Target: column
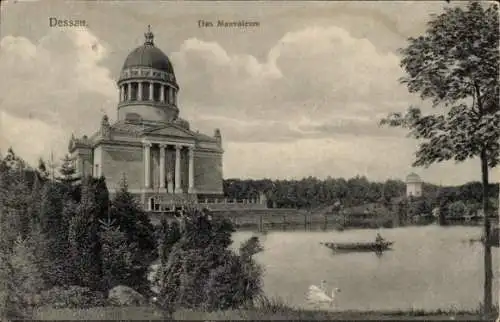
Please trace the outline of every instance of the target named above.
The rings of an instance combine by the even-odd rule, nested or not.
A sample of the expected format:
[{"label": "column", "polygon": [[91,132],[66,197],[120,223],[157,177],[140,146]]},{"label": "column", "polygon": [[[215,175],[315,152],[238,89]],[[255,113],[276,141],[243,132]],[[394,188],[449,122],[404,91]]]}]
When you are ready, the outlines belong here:
[{"label": "column", "polygon": [[181,165],[181,150],[182,146],[178,145],[175,146],[176,151],[175,170],[175,193],[182,193],[181,182],[181,173],[180,169]]},{"label": "column", "polygon": [[119,88],[119,103],[123,101],[123,89],[121,85]]},{"label": "column", "polygon": [[165,87],[162,83],[160,86],[160,102],[163,103],[164,103],[165,97],[164,93]]},{"label": "column", "polygon": [[145,178],[145,188],[150,188],[150,170],[151,162],[150,158],[151,152],[150,154],[150,149],[152,145],[151,143],[144,143],[144,160],[145,170],[144,174]]},{"label": "column", "polygon": [[160,146],[160,188],[163,189],[165,188],[165,153],[166,145],[162,144]]},{"label": "column", "polygon": [[174,106],[177,106],[177,96],[175,92],[175,90],[173,90],[173,102]]},{"label": "column", "polygon": [[153,90],[154,88],[154,84],[155,83],[151,82],[149,84],[149,100],[152,101],[154,100],[153,94],[154,94]]},{"label": "column", "polygon": [[132,87],[130,82],[128,83],[126,83],[127,88],[128,86],[127,96],[127,100],[130,101],[131,99],[131,87]]},{"label": "column", "polygon": [[194,193],[194,147],[189,147],[189,178],[188,189],[188,193]]}]

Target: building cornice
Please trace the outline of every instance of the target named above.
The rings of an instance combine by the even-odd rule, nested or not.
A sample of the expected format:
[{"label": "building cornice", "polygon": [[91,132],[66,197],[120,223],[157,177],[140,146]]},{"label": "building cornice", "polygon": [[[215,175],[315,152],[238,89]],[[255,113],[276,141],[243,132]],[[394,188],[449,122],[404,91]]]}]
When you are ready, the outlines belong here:
[{"label": "building cornice", "polygon": [[177,139],[172,140],[172,138],[166,139],[161,139],[148,136],[144,137],[141,141],[142,144],[146,144],[151,143],[149,144],[169,145],[179,145],[189,147],[195,147],[195,142],[191,141],[192,142],[185,140],[175,140]]},{"label": "building cornice", "polygon": [[174,110],[178,112],[179,112],[179,110],[177,106],[173,104],[158,102],[160,101],[156,101],[140,100],[142,101],[137,100],[135,101],[123,101],[118,103],[117,108],[119,109],[124,107],[133,106],[145,106],[164,109],[166,108]]},{"label": "building cornice", "polygon": [[217,150],[213,150],[204,148],[200,148],[196,147],[195,151],[195,155],[204,156],[202,155],[211,156],[217,155],[218,156],[222,156],[223,152],[224,151]]},{"label": "building cornice", "polygon": [[138,81],[140,80],[145,81],[149,81],[160,82],[166,85],[173,87],[178,91],[180,90],[175,78],[175,74],[149,67],[141,67],[133,67],[122,70],[119,78],[116,84],[119,86],[124,83],[131,81]]}]

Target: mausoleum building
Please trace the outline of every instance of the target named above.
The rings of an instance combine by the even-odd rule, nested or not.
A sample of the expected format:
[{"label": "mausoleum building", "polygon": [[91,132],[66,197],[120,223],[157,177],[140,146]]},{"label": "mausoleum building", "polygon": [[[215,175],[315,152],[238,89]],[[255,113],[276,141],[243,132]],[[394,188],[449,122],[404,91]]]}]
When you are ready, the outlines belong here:
[{"label": "mausoleum building", "polygon": [[171,61],[159,48],[155,46],[153,33],[148,29],[144,44],[131,51],[124,63],[117,82],[118,94],[117,121],[111,124],[106,114],[102,118],[99,130],[92,135],[79,138],[71,137],[69,151],[75,160],[78,174],[82,176],[91,175],[97,177],[104,176],[110,193],[114,193],[119,187],[121,181],[125,176],[129,191],[136,195],[147,210],[157,210],[164,205],[174,204],[188,200],[195,201],[202,199],[223,197],[223,183],[222,162],[223,154],[221,133],[219,129],[215,129],[213,135],[206,135],[190,129],[190,123],[179,116],[181,108],[177,102],[180,91]]}]

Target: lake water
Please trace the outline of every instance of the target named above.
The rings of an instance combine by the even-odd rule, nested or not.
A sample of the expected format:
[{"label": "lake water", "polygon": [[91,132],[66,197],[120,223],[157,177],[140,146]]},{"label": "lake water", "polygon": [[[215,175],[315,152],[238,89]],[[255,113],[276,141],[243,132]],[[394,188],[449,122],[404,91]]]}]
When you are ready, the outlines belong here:
[{"label": "lake water", "polygon": [[[341,289],[335,300],[337,310],[373,310],[424,309],[428,310],[457,308],[462,309],[476,309],[483,298],[483,246],[479,243],[470,244],[467,240],[481,237],[481,227],[441,227],[432,225],[423,227],[410,227],[374,230],[316,231],[270,231],[264,235],[258,234],[265,249],[262,253],[256,254],[256,260],[265,268],[264,291],[269,296],[278,296],[290,305],[306,308],[305,295],[310,284],[319,285],[321,280],[327,280],[330,289],[335,286]],[[329,241],[374,241],[377,231],[385,238],[395,242],[393,249],[379,257],[372,253],[335,254],[319,242]],[[494,301],[498,303],[498,269],[499,253],[498,248],[493,248],[493,256],[495,283],[494,288]],[[235,247],[255,233],[242,231],[234,234],[233,238]]]}]

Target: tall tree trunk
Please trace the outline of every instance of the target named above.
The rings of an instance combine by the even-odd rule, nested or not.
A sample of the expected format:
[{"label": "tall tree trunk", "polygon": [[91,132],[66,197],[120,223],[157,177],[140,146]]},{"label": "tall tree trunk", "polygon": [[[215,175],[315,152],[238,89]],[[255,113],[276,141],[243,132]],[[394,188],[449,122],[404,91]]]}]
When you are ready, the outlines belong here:
[{"label": "tall tree trunk", "polygon": [[[499,182],[498,189],[498,202],[499,200],[497,212],[498,219],[497,217],[498,223],[497,222],[498,227],[497,234],[500,234],[500,184]],[[497,322],[500,322],[500,287],[499,287],[498,301],[497,306],[498,304],[497,310],[498,308],[497,315]],[[498,275],[499,276],[498,278],[500,279],[500,264],[498,267],[499,270]],[[498,240],[500,241],[500,236],[497,236]],[[498,284],[499,286],[500,284],[500,283]],[[498,248],[498,243],[497,246]]]},{"label": "tall tree trunk", "polygon": [[487,155],[484,149],[481,153],[481,169],[482,177],[483,195],[482,195],[484,219],[484,296],[483,301],[484,309],[484,313],[487,317],[491,314],[493,305],[492,296],[492,281],[493,277],[492,264],[492,256],[490,240],[490,233],[489,206],[489,195],[488,191],[489,185],[489,180],[488,175],[489,173]]}]

